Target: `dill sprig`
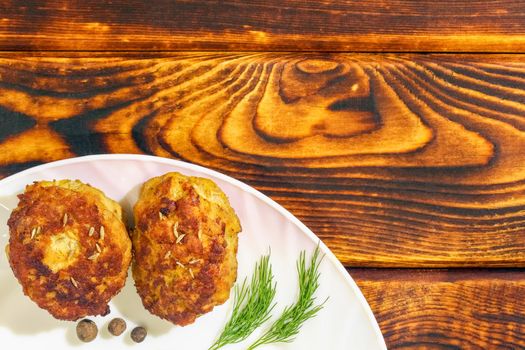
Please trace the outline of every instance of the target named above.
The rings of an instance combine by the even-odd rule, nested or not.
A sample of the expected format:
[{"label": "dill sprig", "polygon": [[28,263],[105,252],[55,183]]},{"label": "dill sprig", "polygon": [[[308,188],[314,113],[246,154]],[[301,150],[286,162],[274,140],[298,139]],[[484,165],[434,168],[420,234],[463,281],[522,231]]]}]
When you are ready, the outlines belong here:
[{"label": "dill sprig", "polygon": [[276,293],[276,285],[273,281],[273,275],[271,266],[269,263],[269,254],[260,258],[259,262],[255,266],[255,270],[252,276],[250,284],[248,286],[246,277],[241,286],[235,285],[233,312],[230,319],[225,326],[221,334],[209,350],[216,350],[226,345],[240,342],[246,339],[253,331],[270,318],[270,313],[275,306],[272,302]]},{"label": "dill sprig", "polygon": [[309,319],[315,316],[323,307],[326,300],[322,303],[318,305],[313,305],[316,299],[314,295],[319,286],[319,276],[318,267],[323,259],[319,259],[320,250],[318,245],[312,256],[308,268],[306,265],[306,255],[305,250],[301,252],[297,265],[297,269],[299,278],[299,293],[298,300],[293,304],[286,307],[281,315],[261,337],[247,349],[252,350],[261,345],[279,342],[289,343],[293,341],[304,323]]}]

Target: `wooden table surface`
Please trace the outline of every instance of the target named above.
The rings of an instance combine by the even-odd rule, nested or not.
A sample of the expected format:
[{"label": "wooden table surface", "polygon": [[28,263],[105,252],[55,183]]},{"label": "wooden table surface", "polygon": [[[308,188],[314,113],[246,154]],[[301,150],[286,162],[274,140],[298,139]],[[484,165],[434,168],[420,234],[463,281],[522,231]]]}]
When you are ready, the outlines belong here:
[{"label": "wooden table surface", "polygon": [[6,176],[34,165],[75,156],[100,153],[144,153],[179,159],[215,169],[254,186],[287,208],[315,232],[337,255],[361,288],[377,318],[389,349],[525,349],[525,55],[525,3],[521,1],[322,1],[304,0],[156,1],[0,1],[0,176]]}]

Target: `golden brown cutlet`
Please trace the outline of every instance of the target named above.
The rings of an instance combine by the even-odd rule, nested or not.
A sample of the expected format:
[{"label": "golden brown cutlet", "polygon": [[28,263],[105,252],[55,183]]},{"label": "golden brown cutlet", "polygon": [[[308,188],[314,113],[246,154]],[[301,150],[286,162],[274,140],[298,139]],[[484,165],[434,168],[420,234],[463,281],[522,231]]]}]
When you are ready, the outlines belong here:
[{"label": "golden brown cutlet", "polygon": [[12,213],[8,221],[10,232],[9,244],[6,250],[11,267],[25,294],[41,307],[58,319],[67,320],[75,320],[90,315],[104,315],[109,313],[108,301],[124,286],[131,259],[131,243],[122,219],[121,207],[117,203],[109,199],[100,191],[79,181],[62,180],[37,182],[26,187],[25,192],[19,196],[19,205]]},{"label": "golden brown cutlet", "polygon": [[230,290],[237,277],[237,236],[241,229],[240,223],[226,196],[214,182],[205,178],[189,177],[176,173],[169,173],[159,177],[152,178],[143,185],[139,199],[134,208],[136,228],[132,236],[132,240],[135,256],[132,269],[136,287],[144,305],[151,313],[179,325],[186,325],[194,322],[197,317],[212,310],[214,306],[222,304],[229,298]]}]

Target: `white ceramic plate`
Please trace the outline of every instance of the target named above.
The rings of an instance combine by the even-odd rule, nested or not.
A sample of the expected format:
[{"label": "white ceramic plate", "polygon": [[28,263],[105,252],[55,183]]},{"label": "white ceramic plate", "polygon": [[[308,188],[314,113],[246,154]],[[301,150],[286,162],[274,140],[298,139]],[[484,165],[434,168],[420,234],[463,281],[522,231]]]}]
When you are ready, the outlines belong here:
[{"label": "white ceramic plate", "polygon": [[[274,314],[278,314],[286,305],[293,302],[297,292],[297,274],[294,266],[301,250],[312,252],[318,243],[318,238],[296,218],[275,202],[251,187],[229,177],[208,169],[179,161],[143,155],[96,155],[65,160],[34,167],[4,179],[0,181],[0,204],[10,210],[17,205],[16,195],[24,190],[25,185],[37,180],[66,179],[79,179],[104,191],[106,195],[120,202],[127,213],[137,198],[141,183],[152,177],[172,171],[177,171],[187,175],[206,177],[213,180],[224,190],[241,221],[243,230],[239,237],[238,264],[238,280],[250,275],[256,261],[271,248],[271,261],[277,283],[277,307]],[[77,347],[96,349],[104,348],[111,349],[132,348],[155,349],[207,349],[213,342],[227,320],[230,312],[232,299],[200,318],[192,325],[185,327],[176,327],[150,314],[143,308],[132,281],[129,277],[125,289],[110,302],[111,315],[92,318],[99,326],[99,336],[91,343],[82,343],[76,338],[75,323],[56,320],[22,294],[22,290],[9,267],[5,254],[0,254],[0,331],[1,347],[7,349],[52,348],[56,350]],[[357,286],[340,263],[325,245],[321,244],[322,250],[326,255],[320,267],[320,287],[317,293],[318,300],[329,299],[319,314],[305,324],[294,342],[289,344],[266,345],[260,349],[343,349],[386,349],[379,327],[366,301]],[[115,316],[121,316],[128,321],[128,330],[121,337],[112,337],[107,330],[107,323]],[[135,325],[144,325],[148,330],[148,336],[142,344],[131,343],[129,332]],[[7,221],[9,211],[0,209],[0,246],[2,251],[8,240]],[[258,330],[243,343],[228,346],[223,349],[245,349],[262,331]]]}]

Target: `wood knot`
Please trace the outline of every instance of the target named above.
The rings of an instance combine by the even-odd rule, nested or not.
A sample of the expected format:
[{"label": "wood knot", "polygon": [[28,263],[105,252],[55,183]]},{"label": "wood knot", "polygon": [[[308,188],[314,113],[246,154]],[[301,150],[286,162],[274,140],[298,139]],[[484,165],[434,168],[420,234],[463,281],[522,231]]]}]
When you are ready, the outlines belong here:
[{"label": "wood knot", "polygon": [[316,74],[332,72],[338,68],[339,63],[330,59],[320,59],[306,59],[301,61],[297,63],[296,68],[300,71],[304,73],[311,74]]}]

